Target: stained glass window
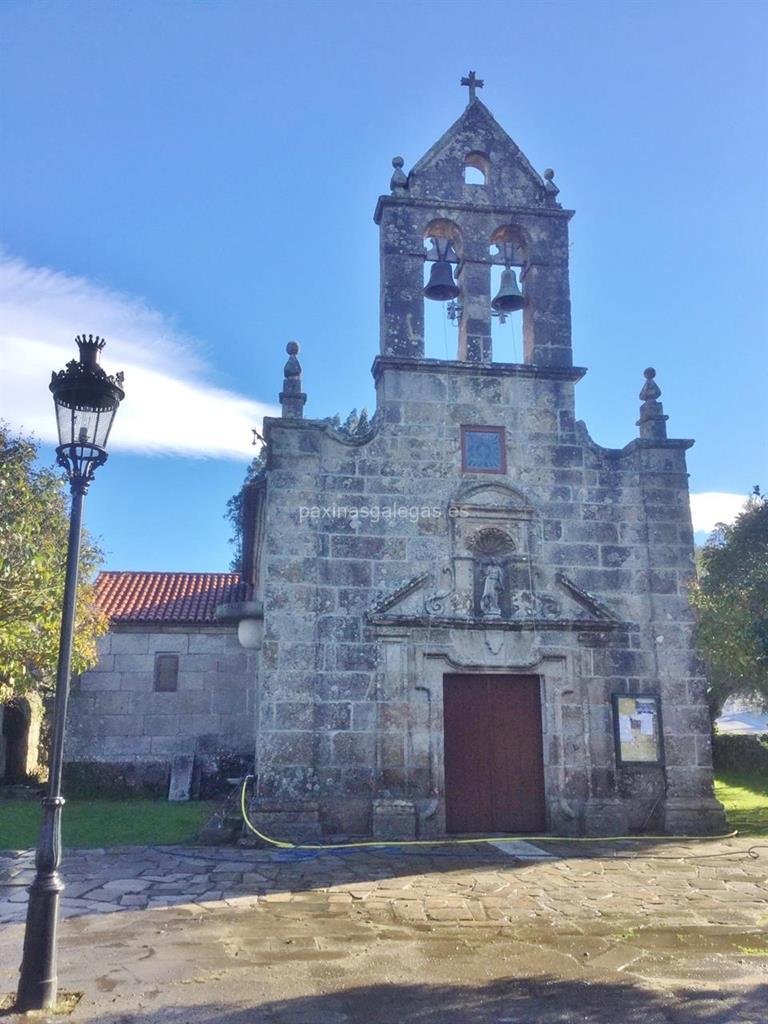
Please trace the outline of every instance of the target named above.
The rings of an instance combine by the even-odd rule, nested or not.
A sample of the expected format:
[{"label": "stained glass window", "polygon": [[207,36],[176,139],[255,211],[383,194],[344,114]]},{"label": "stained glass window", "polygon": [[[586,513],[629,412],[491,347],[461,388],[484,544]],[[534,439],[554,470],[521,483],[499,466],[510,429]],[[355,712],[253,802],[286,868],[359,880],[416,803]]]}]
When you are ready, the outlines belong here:
[{"label": "stained glass window", "polygon": [[504,473],[506,469],[505,436],[503,427],[468,426],[462,426],[462,470],[467,471],[498,473]]}]

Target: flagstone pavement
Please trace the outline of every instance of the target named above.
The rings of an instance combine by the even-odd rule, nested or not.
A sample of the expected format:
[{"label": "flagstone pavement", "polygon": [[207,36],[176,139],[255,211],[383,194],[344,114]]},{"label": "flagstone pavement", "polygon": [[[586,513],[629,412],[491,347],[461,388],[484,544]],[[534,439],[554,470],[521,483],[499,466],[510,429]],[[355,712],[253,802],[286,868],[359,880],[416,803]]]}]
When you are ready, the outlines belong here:
[{"label": "flagstone pavement", "polygon": [[[83,994],[70,1016],[36,1019],[109,1024],[180,1022],[187,1024],[377,1024],[399,1019],[417,1024],[564,1024],[572,1021],[593,1024],[765,1024],[768,1013],[768,840],[737,838],[713,841],[518,845],[507,850],[488,845],[408,847],[318,851],[193,847],[138,847],[68,852],[64,858],[59,977],[61,990]],[[14,991],[22,941],[27,887],[34,869],[31,852],[0,855],[0,996]],[[24,1020],[8,1011],[0,1019]]]}]

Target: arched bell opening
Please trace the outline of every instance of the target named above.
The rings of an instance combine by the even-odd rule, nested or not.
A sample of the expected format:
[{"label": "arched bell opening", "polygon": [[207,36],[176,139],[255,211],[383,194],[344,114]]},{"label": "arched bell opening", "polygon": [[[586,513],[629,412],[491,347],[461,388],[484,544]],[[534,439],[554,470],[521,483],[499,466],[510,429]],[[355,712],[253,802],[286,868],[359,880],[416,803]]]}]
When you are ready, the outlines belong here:
[{"label": "arched bell opening", "polygon": [[[505,267],[494,263],[491,267],[491,337],[495,362],[516,363],[523,363],[523,322],[524,310],[522,306],[515,309],[494,308],[493,300],[497,295],[510,293],[510,284]],[[515,271],[515,278],[519,283],[519,275]]]},{"label": "arched bell opening", "polygon": [[459,295],[457,271],[463,252],[463,242],[460,230],[454,222],[442,217],[429,222],[423,232],[425,251],[423,278],[424,308],[424,354],[426,358],[455,359],[457,346],[454,324],[457,323]]},{"label": "arched bell opening", "polygon": [[472,151],[467,154],[464,159],[464,184],[474,186],[485,186],[489,183],[490,167],[490,162],[486,154],[478,151]]},{"label": "arched bell opening", "polygon": [[520,363],[524,361],[524,337],[526,310],[529,304],[525,295],[524,280],[528,256],[527,237],[517,225],[502,225],[491,234],[489,251],[491,263],[491,333],[494,357],[497,362]]}]

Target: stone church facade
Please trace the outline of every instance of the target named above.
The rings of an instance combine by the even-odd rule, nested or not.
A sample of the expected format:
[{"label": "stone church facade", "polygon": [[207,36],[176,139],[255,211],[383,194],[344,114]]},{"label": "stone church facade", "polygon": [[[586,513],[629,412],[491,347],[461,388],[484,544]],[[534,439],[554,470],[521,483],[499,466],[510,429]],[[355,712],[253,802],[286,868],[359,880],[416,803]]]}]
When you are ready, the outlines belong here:
[{"label": "stone church facade", "polygon": [[[289,344],[281,416],[265,420],[267,469],[251,489],[247,573],[264,620],[256,690],[256,788],[252,810],[276,834],[346,833],[430,837],[452,832],[548,830],[555,833],[712,832],[724,826],[722,807],[713,799],[709,721],[685,588],[694,568],[685,451],[693,442],[669,438],[653,370],[646,369],[638,436],[620,451],[599,447],[574,415],[574,387],[586,371],[572,364],[567,227],[573,213],[561,207],[551,171],[541,177],[477,98],[406,176],[397,157],[389,195],[380,197],[374,216],[380,232],[381,338],[373,369],[378,401],[370,429],[350,437],[323,421],[305,419],[298,346]],[[521,364],[494,362],[491,347],[491,264],[520,271],[525,361]],[[424,358],[424,258],[441,280],[459,285],[459,341],[456,361]],[[483,184],[465,184],[467,166],[481,170]]]},{"label": "stone church facade", "polygon": [[[255,743],[255,787],[250,811],[266,831],[283,838],[346,834],[428,838],[450,833],[624,834],[628,832],[711,833],[724,828],[723,809],[713,797],[709,721],[686,589],[694,566],[684,439],[669,439],[654,370],[646,369],[637,435],[622,450],[601,448],[575,418],[574,389],[586,371],[572,363],[567,228],[573,213],[561,207],[551,171],[540,176],[479,99],[473,96],[462,116],[407,174],[396,157],[390,193],[379,198],[374,217],[380,233],[380,350],[373,363],[377,409],[370,423],[351,433],[305,417],[298,345],[289,343],[280,416],[264,420],[266,469],[245,490],[242,579],[218,605],[213,640],[198,639],[179,625],[144,645],[139,625],[113,638],[115,658],[151,658],[171,636],[213,659],[199,677],[208,735],[223,726]],[[494,362],[491,341],[491,271],[502,265],[511,308],[522,306],[523,363]],[[456,360],[424,358],[424,264],[437,299],[457,299],[458,351]],[[242,646],[236,686],[215,678],[216,666],[235,654],[235,626]],[[226,708],[226,685],[239,694],[237,707]],[[481,174],[481,184],[466,183],[467,167]],[[80,691],[95,694],[91,674]]]}]

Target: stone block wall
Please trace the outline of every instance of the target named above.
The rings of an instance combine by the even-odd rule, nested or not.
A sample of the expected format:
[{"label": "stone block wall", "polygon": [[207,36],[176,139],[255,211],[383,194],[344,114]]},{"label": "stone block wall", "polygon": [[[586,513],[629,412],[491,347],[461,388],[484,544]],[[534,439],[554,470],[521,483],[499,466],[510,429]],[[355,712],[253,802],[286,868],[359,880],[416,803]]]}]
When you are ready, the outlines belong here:
[{"label": "stone block wall", "polygon": [[[324,831],[370,833],[391,800],[412,802],[419,835],[439,834],[443,827],[442,677],[449,672],[537,673],[541,682],[548,826],[563,832],[601,832],[645,828],[712,830],[722,824],[722,812],[713,799],[705,686],[692,644],[693,621],[686,594],[693,558],[685,456],[689,441],[637,439],[621,450],[602,449],[574,419],[573,386],[582,370],[380,358],[375,365],[378,393],[375,430],[354,442],[320,422],[277,418],[266,422],[270,456],[259,591],[266,612],[258,695],[257,802],[302,815],[312,806]],[[538,611],[491,623],[479,616],[467,580],[472,570],[472,538],[486,524],[508,531]],[[611,693],[661,695],[665,765],[623,768],[616,765],[611,703]],[[462,472],[459,429],[464,423],[505,427],[507,473]]]},{"label": "stone block wall", "polygon": [[[238,643],[234,626],[114,626],[99,642],[99,662],[73,682],[68,714],[65,760],[71,764],[126,764],[145,765],[147,778],[157,778],[157,765],[169,765],[176,754],[196,754],[212,760],[233,755],[251,755],[254,741],[253,714],[254,678],[250,655]],[[176,692],[154,692],[155,654],[174,653],[179,655],[178,683]]]}]

